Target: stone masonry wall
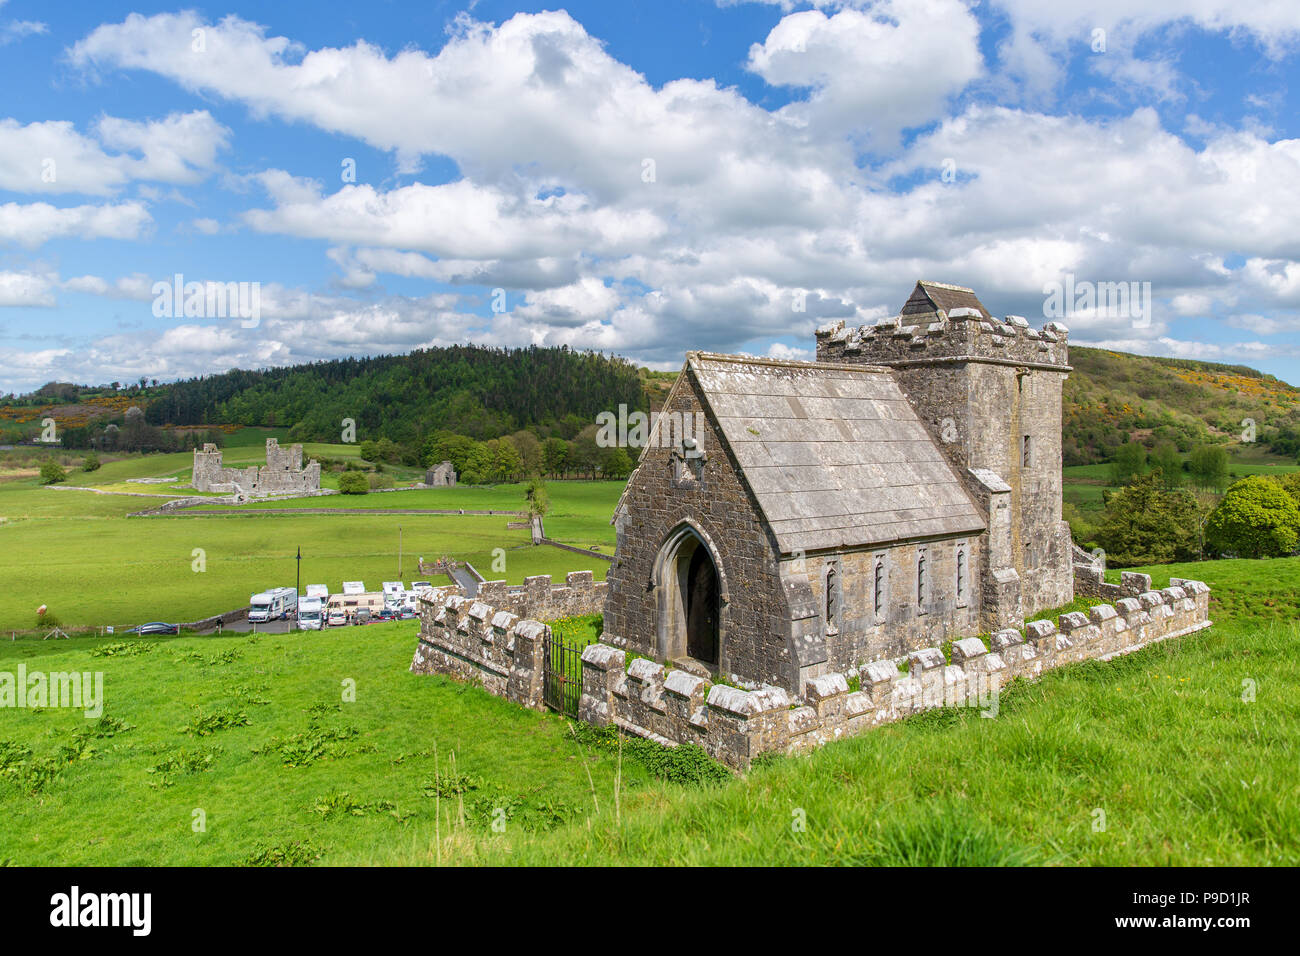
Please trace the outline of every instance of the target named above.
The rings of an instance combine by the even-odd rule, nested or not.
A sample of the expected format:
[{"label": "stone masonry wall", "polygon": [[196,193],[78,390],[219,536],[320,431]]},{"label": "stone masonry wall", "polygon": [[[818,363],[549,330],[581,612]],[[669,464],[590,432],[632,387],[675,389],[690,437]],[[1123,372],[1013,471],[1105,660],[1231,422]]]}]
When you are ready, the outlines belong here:
[{"label": "stone masonry wall", "polygon": [[266,441],[267,465],[234,468],[223,465],[223,452],[210,442],[194,452],[191,486],[197,491],[224,493],[244,493],[254,495],[315,492],[320,490],[320,464],[314,460],[303,466],[303,445],[295,444],[283,449],[275,438]]},{"label": "stone masonry wall", "polygon": [[624,496],[639,503],[616,523],[617,542],[615,560],[607,574],[611,597],[605,610],[605,640],[646,656],[664,657],[655,627],[660,618],[653,568],[666,539],[689,520],[709,543],[720,580],[719,671],[759,676],[774,683],[786,681],[793,668],[790,645],[782,630],[788,626],[789,613],[780,576],[776,543],[761,519],[761,512],[741,480],[739,466],[720,436],[716,421],[706,414],[693,373],[687,370],[660,414],[663,422],[676,419],[702,423],[697,436],[706,457],[699,482],[684,484],[674,480],[673,450],[666,441],[646,446]]},{"label": "stone masonry wall", "polygon": [[[949,661],[937,646],[908,653],[904,672],[894,660],[874,661],[855,671],[823,674],[808,681],[800,698],[770,684],[747,691],[640,658],[628,664],[626,651],[605,643],[591,644],[583,653],[583,689],[578,717],[596,725],[614,724],[626,732],[670,745],[694,743],[726,765],[742,769],[762,753],[796,754],[936,706],[972,706],[996,711],[999,689],[1018,676],[1031,679],[1052,668],[1089,659],[1108,660],[1165,639],[1186,635],[1208,627],[1209,588],[1201,582],[1177,579],[1161,591],[1151,590],[1149,576],[1129,573],[1122,588],[1129,594],[1112,604],[1060,616],[1059,622],[1034,621],[1021,630],[1007,628],[993,635],[989,648],[977,637],[955,641]],[[545,625],[454,595],[425,603],[420,635],[411,668],[414,673],[446,673],[481,682],[487,691],[531,707],[541,707]]]},{"label": "stone masonry wall", "polygon": [[553,585],[551,575],[526,576],[523,585],[508,585],[504,580],[480,583],[476,599],[497,609],[507,610],[519,616],[543,620],[553,620],[564,617],[604,612],[607,589],[606,581],[595,581],[592,570],[568,572],[563,585]]},{"label": "stone masonry wall", "polygon": [[[979,535],[906,544],[801,559],[819,611],[830,670],[840,670],[869,661],[905,655],[908,651],[943,641],[949,635],[979,633],[980,600],[977,588],[980,578]],[[835,566],[840,587],[839,617],[834,628],[825,627],[825,568]],[[884,564],[884,607],[875,607],[875,568],[878,560]],[[923,549],[927,563],[925,600],[918,605],[918,556]],[[962,594],[958,596],[956,555],[960,549],[966,558]]]},{"label": "stone masonry wall", "polygon": [[521,619],[507,611],[494,609],[483,603],[454,593],[440,601],[425,601],[422,608],[420,638],[410,669],[412,673],[440,673],[480,682],[488,692],[532,708],[542,707],[543,655],[550,628],[540,622]]},{"label": "stone masonry wall", "polygon": [[[855,329],[838,322],[817,331],[817,360],[889,366],[927,429],[977,498],[981,492],[969,469],[984,469],[994,472],[1011,487],[1013,552],[1011,565],[1019,574],[1024,614],[1031,615],[1043,609],[1065,605],[1073,598],[1069,531],[1062,519],[1061,394],[1068,371],[1068,329],[1055,321],[1036,331],[1022,317],[1008,316],[1005,322],[939,312],[910,315]],[[1025,461],[1025,438],[1029,438],[1028,466]]]}]

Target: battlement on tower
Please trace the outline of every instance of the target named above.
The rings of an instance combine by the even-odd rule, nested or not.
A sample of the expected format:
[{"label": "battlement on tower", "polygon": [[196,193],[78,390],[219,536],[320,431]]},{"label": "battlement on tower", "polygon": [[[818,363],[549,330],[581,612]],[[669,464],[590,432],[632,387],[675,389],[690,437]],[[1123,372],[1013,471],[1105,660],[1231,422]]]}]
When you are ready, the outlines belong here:
[{"label": "battlement on tower", "polygon": [[871,325],[856,327],[846,326],[842,320],[817,330],[817,361],[891,365],[926,364],[933,361],[990,360],[1030,366],[1053,366],[1068,369],[1068,329],[1059,322],[1049,322],[1040,330],[1033,329],[1023,317],[1011,315],[1004,320],[983,317],[972,309],[959,308],[952,313],[942,311],[896,316]]},{"label": "battlement on tower", "polygon": [[1061,322],[1049,322],[1041,329],[1034,329],[1023,316],[1010,315],[1000,320],[992,316],[970,288],[921,280],[899,314],[871,325],[847,326],[842,320],[816,330],[818,361],[904,366],[968,360],[989,361],[1028,366],[1050,366],[1068,370],[1068,330]]}]

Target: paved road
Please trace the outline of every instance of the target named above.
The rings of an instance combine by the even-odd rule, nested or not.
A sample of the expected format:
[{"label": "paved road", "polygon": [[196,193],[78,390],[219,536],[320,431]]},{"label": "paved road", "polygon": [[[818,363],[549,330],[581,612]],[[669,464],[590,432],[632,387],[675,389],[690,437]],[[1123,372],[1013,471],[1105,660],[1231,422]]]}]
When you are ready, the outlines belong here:
[{"label": "paved road", "polygon": [[462,586],[467,597],[471,598],[476,597],[479,586],[479,582],[467,569],[461,568],[455,568],[451,573],[455,581]]}]

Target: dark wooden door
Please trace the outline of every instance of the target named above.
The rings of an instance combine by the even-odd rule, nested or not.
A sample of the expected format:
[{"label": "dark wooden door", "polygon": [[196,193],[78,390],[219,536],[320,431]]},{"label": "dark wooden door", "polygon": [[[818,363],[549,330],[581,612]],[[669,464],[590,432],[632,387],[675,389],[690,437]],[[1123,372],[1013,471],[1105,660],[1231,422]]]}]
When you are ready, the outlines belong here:
[{"label": "dark wooden door", "polygon": [[718,661],[719,588],[716,571],[706,550],[702,545],[695,549],[688,568],[687,611],[687,654],[694,659],[711,664]]}]

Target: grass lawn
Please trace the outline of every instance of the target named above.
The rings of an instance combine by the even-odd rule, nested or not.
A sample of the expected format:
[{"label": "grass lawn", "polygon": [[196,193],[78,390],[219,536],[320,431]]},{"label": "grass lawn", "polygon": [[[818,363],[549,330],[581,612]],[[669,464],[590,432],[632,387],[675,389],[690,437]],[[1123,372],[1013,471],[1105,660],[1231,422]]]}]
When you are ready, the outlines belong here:
[{"label": "grass lawn", "polygon": [[[126,518],[127,514],[166,500],[43,488],[30,479],[0,483],[0,574],[7,585],[0,593],[0,630],[33,628],[36,608],[45,603],[64,625],[133,625],[146,620],[192,621],[239,606],[256,590],[295,583],[295,551],[303,547],[302,584],[324,583],[336,591],[344,580],[362,580],[372,587],[398,578],[398,526],[402,527],[403,580],[418,578],[416,559],[446,555],[473,563],[486,577],[518,583],[531,574],[552,574],[558,581],[570,570],[591,570],[602,580],[609,564],[548,546],[532,547],[527,530],[508,530],[506,516],[387,515],[379,508],[374,515],[259,515],[251,510],[232,515],[188,513],[167,518]],[[607,483],[589,483],[596,487],[574,489],[574,522],[599,528],[600,493],[608,495]],[[375,502],[408,494],[308,499],[313,503]],[[202,549],[206,571],[194,571],[195,549]],[[506,501],[509,490],[487,489]],[[613,550],[611,527],[602,542]],[[573,544],[588,544],[588,537],[573,537]]]},{"label": "grass lawn", "polygon": [[[249,594],[274,586],[294,586],[296,548],[302,547],[302,585],[321,582],[338,591],[343,580],[362,580],[375,590],[383,580],[398,580],[398,526],[402,527],[404,581],[416,578],[418,556],[431,560],[444,554],[473,563],[486,577],[519,583],[528,575],[552,573],[559,581],[568,570],[590,569],[602,580],[608,564],[555,548],[530,544],[527,530],[507,530],[504,516],[395,516],[333,515],[105,519],[56,518],[10,521],[0,526],[0,575],[7,584],[0,597],[0,628],[33,628],[36,607],[43,603],[66,625],[135,624],[145,620],[192,621],[246,604]],[[201,550],[206,570],[194,571],[195,549]]]},{"label": "grass lawn", "polygon": [[[222,505],[203,505],[193,511],[248,512],[285,509],[346,509],[389,510],[414,509],[520,511],[525,507],[524,484],[504,484],[491,486],[459,486],[452,488],[406,490],[376,494],[290,499],[254,502],[234,508]],[[624,485],[615,481],[551,481],[546,484],[551,507],[545,519],[546,536],[566,543],[613,552],[615,532],[610,520]]]},{"label": "grass lawn", "polygon": [[[0,864],[179,865],[279,862],[365,863],[394,852],[424,864],[454,858],[466,828],[487,829],[497,807],[505,812],[508,830],[541,829],[594,812],[593,794],[603,813],[612,811],[617,758],[578,744],[564,719],[530,712],[461,683],[407,673],[417,632],[413,621],[301,635],[148,640],[146,654],[93,656],[94,648],[115,643],[90,639],[0,644],[0,669],[104,671],[105,726],[68,709],[0,710]],[[624,761],[621,785],[626,792],[645,784],[648,774],[638,763]],[[219,729],[200,735],[183,730],[204,720]],[[131,728],[97,738],[120,720]],[[355,687],[355,703],[342,700],[348,681]],[[206,829],[195,833],[194,821],[201,812]],[[449,837],[439,852],[435,831]]]},{"label": "grass lawn", "polygon": [[[1216,627],[1115,661],[1070,666],[1004,690],[996,719],[966,709],[929,712],[800,757],[765,759],[748,773],[701,785],[659,778],[626,743],[615,816],[616,749],[593,730],[519,708],[463,683],[407,673],[416,631],[409,622],[304,635],[155,639],[93,657],[102,640],[0,642],[0,669],[104,671],[106,725],[66,709],[0,711],[0,857],[19,864],[164,864],[269,862],[339,864],[1001,864],[1164,865],[1300,863],[1300,785],[1293,744],[1300,732],[1300,627],[1276,621],[1265,603],[1294,595],[1300,559],[1266,562],[1207,562],[1193,567],[1216,591]],[[491,829],[497,807],[508,815],[504,833]],[[356,681],[355,704],[340,699],[348,679]],[[205,815],[206,831],[192,830],[196,809]]]}]

